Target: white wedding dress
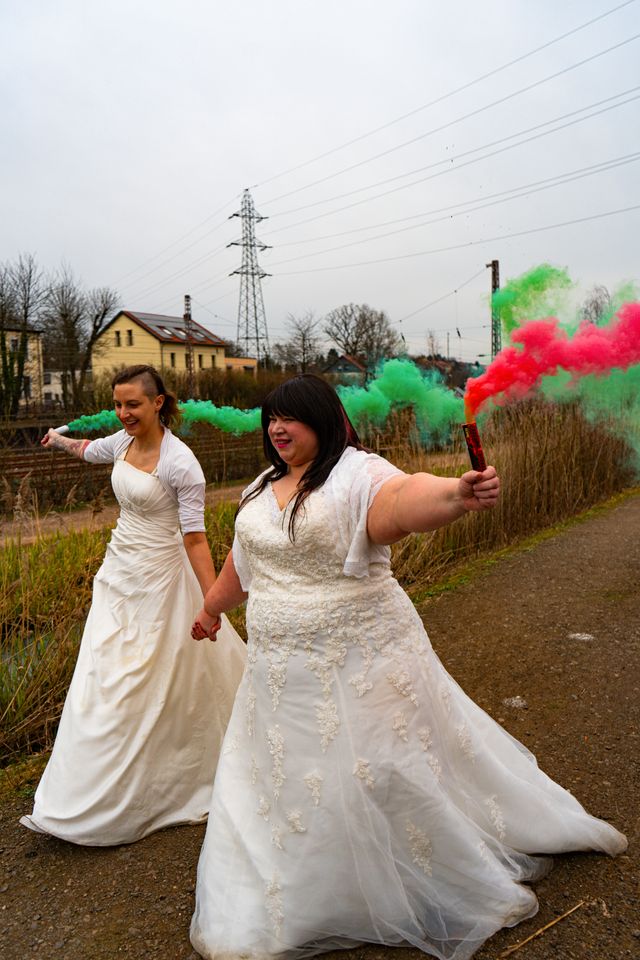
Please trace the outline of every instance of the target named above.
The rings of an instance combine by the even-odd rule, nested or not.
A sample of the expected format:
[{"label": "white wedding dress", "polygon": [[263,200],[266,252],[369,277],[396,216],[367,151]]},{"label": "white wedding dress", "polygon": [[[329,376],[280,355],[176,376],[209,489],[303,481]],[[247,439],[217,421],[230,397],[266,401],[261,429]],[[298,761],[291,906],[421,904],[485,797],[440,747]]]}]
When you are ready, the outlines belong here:
[{"label": "white wedding dress", "polygon": [[270,485],[238,513],[234,558],[243,585],[249,588],[247,615],[249,642],[248,661],[224,742],[199,869],[191,940],[203,958],[284,956],[297,958],[364,943],[412,945],[445,960],[468,958],[491,933],[537,912],[536,895],[523,883],[547,870],[549,861],[531,855],[590,849],[612,854],[624,850],[627,840],[610,825],[590,816],[572,796],[538,769],[534,757],[467,697],[438,661],[411,601],[390,574],[387,548],[373,547],[366,538],[366,509],[382,482],[396,470],[379,458],[348,449],[324,486],[310,495],[293,544],[287,536],[288,509],[280,512]]},{"label": "white wedding dress", "polygon": [[36,792],[32,815],[21,819],[26,826],[79,844],[110,845],[132,842],[164,826],[203,821],[207,815],[218,756],[246,658],[246,646],[226,619],[215,643],[191,640],[190,626],[202,603],[202,593],[183,546],[179,531],[177,505],[154,474],[145,473],[120,458],[115,462],[111,481],[122,510],[93,586],[93,599],[51,757]]}]

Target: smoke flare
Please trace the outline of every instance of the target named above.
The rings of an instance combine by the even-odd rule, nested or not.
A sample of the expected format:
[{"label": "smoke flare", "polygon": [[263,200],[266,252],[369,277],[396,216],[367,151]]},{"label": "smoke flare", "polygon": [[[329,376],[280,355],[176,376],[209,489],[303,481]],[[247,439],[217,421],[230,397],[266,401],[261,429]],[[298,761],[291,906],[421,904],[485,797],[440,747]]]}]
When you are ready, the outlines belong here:
[{"label": "smoke flare", "polygon": [[465,400],[466,408],[473,417],[488,399],[500,397],[504,400],[524,398],[539,386],[544,376],[554,375],[560,370],[568,371],[576,379],[590,374],[604,375],[615,369],[624,370],[640,362],[640,303],[629,303],[621,307],[609,326],[603,327],[584,322],[571,337],[562,328],[555,317],[532,321],[513,331],[512,342],[517,346],[509,346],[502,350],[481,376],[468,380]]}]

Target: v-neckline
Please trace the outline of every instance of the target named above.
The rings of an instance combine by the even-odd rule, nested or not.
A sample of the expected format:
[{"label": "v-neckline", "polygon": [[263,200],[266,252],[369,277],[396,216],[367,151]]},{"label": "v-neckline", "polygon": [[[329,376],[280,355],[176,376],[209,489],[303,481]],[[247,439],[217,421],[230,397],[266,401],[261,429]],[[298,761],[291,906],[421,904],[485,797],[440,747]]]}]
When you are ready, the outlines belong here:
[{"label": "v-neckline", "polygon": [[269,483],[269,487],[273,501],[278,510],[278,514],[283,514],[295,496],[295,490],[292,495],[283,506],[281,506],[276,493],[273,486],[273,482],[271,480]]}]

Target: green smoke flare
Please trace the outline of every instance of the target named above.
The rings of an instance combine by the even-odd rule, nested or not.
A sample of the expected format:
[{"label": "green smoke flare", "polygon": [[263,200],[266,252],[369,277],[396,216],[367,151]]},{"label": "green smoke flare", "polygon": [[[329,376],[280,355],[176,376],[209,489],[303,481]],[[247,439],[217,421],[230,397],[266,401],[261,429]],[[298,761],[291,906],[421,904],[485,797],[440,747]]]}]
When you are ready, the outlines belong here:
[{"label": "green smoke flare", "polygon": [[492,295],[492,310],[498,314],[504,334],[509,338],[513,330],[528,320],[537,319],[553,315],[557,316],[563,306],[564,294],[574,285],[565,270],[543,263],[513,279]]}]

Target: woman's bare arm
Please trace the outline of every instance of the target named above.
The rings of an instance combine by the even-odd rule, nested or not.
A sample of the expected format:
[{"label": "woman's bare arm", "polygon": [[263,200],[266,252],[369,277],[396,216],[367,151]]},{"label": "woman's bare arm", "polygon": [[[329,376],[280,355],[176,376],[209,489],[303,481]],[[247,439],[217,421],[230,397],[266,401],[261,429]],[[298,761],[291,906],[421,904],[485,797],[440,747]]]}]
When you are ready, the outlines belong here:
[{"label": "woman's bare arm", "polygon": [[448,524],[468,512],[488,509],[494,506],[499,496],[500,482],[494,467],[488,467],[484,472],[468,471],[459,478],[445,478],[426,473],[419,473],[394,477],[385,483],[376,496],[368,512],[367,527],[369,537],[375,544],[390,544],[413,532],[427,532]]},{"label": "woman's bare arm", "polygon": [[50,428],[45,436],[40,440],[42,445],[51,450],[59,450],[83,460],[84,449],[91,442],[86,439],[77,439],[64,436],[57,433],[54,429]]}]

